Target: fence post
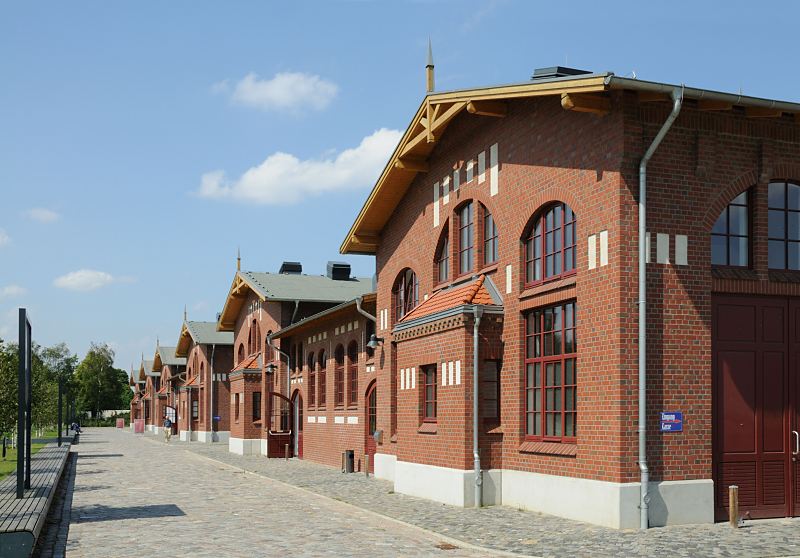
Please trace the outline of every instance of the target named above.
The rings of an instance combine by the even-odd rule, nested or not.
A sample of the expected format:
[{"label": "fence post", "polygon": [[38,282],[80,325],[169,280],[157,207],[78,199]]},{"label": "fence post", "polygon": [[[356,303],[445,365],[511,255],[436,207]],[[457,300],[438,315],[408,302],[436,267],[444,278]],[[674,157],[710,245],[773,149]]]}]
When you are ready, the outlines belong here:
[{"label": "fence post", "polygon": [[370,459],[370,455],[367,453],[365,453],[365,477],[369,479]]},{"label": "fence post", "polygon": [[738,490],[738,485],[731,485],[729,488],[729,521],[732,528],[739,528],[739,513]]},{"label": "fence post", "polygon": [[285,461],[288,461],[289,443],[285,444]]}]

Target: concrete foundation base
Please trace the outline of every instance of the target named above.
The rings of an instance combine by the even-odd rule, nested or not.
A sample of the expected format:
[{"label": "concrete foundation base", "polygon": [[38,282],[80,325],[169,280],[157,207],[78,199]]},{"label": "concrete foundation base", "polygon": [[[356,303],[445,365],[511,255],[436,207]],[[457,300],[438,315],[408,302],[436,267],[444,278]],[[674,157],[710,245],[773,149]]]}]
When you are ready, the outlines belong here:
[{"label": "concrete foundation base", "polygon": [[[504,469],[484,471],[482,493],[483,505],[500,504],[618,529],[635,529],[639,527],[639,483],[617,483]],[[453,469],[400,461],[389,455],[376,454],[375,473],[377,477],[389,479],[393,477],[396,492],[425,498],[456,506],[467,507],[474,506],[474,471]],[[650,526],[658,526],[685,524],[713,523],[713,481],[709,479],[698,480],[654,482],[650,484]]]},{"label": "concrete foundation base", "polygon": [[226,431],[222,432],[197,431],[197,439],[199,442],[210,443],[229,443],[230,436],[230,432]]},{"label": "concrete foundation base", "polygon": [[261,452],[261,440],[257,439],[243,439],[231,437],[229,439],[229,452],[241,455],[259,455]]}]

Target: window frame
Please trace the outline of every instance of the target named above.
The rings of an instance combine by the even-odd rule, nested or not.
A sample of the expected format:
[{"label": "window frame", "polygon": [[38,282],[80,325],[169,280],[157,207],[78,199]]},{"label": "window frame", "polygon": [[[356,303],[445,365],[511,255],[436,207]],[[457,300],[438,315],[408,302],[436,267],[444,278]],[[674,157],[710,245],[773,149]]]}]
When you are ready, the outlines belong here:
[{"label": "window frame", "polygon": [[[456,209],[456,213],[458,220],[457,251],[457,270],[456,277],[461,277],[474,272],[476,264],[476,247],[475,204],[474,200],[468,200]],[[463,260],[464,254],[468,254],[469,266],[465,268]],[[464,222],[464,212],[468,210],[469,221],[466,225]],[[469,238],[469,244],[466,248],[464,247],[465,231],[467,231],[466,238]]]},{"label": "window frame", "polygon": [[[523,255],[524,287],[528,288],[552,281],[572,276],[577,274],[577,215],[567,203],[559,201],[544,206],[536,213],[533,220],[527,228],[523,241]],[[546,266],[547,258],[551,255],[559,255],[562,272],[548,276]],[[547,253],[547,234],[555,231],[560,231],[561,247]],[[554,225],[552,229],[547,229],[547,216],[557,207],[561,207],[561,220],[560,225]],[[572,268],[566,269],[566,254],[570,250],[572,254]],[[535,264],[538,259],[540,262],[541,276],[538,280],[535,276]],[[572,242],[569,246],[566,242],[568,225],[572,230]],[[573,220],[566,222],[565,220],[568,208]],[[532,250],[529,246],[535,247],[538,243],[539,257]],[[534,277],[529,276],[532,268]]]},{"label": "window frame", "polygon": [[240,418],[240,392],[236,392],[234,395],[234,420],[237,424],[238,423]]},{"label": "window frame", "polygon": [[316,367],[315,354],[313,351],[308,354],[307,360],[309,384],[308,391],[308,403],[309,407],[316,407]]},{"label": "window frame", "polygon": [[[499,259],[499,236],[497,224],[491,211],[483,205],[483,212],[482,244],[483,245],[482,260],[483,267],[489,266],[498,263]],[[491,252],[493,255],[493,259],[489,261],[487,247],[491,247]],[[491,236],[487,228],[487,221],[491,221]]]},{"label": "window frame", "polygon": [[[767,186],[768,191],[767,194],[767,251],[768,255],[767,264],[768,270],[785,271],[800,271],[800,256],[798,256],[797,267],[789,267],[789,256],[790,252],[789,247],[795,244],[800,250],[800,239],[790,239],[789,215],[795,214],[800,221],[800,204],[797,209],[789,207],[789,194],[790,190],[789,185],[800,189],[800,182],[793,180],[780,178],[770,180]],[[780,211],[783,215],[783,237],[772,237],[769,231],[770,214],[776,211]],[[769,188],[774,184],[782,184],[784,189],[783,196],[783,208],[770,206],[769,195]],[[783,267],[772,267],[769,256],[771,246],[774,242],[779,242],[783,243]]]},{"label": "window frame", "polygon": [[[750,269],[752,265],[753,229],[752,200],[753,202],[752,187],[736,195],[725,207],[719,215],[712,228],[710,235],[710,257],[712,266],[718,268]],[[746,212],[747,224],[747,230],[745,235],[730,233],[730,210],[731,206],[740,207],[744,207]],[[730,263],[730,243],[732,238],[744,238],[747,242],[747,263],[743,265],[733,264]],[[713,243],[715,237],[721,237],[725,239],[725,264],[714,263]],[[723,215],[725,216],[725,233],[718,233],[714,232],[714,228]],[[738,203],[734,203],[741,195],[745,195],[745,200],[744,204]]]},{"label": "window frame", "polygon": [[450,254],[451,250],[449,232],[449,225],[445,225],[444,229],[440,238],[435,256],[435,265],[434,284],[442,284],[448,282],[451,274],[450,263],[451,259]]},{"label": "window frame", "polygon": [[[481,397],[480,402],[481,406],[480,411],[481,417],[485,424],[493,425],[499,425],[501,421],[501,391],[502,361],[499,359],[485,359],[481,368],[479,380]],[[486,392],[485,384],[492,383],[496,384],[496,397],[492,399],[485,397]],[[486,414],[485,401],[495,401],[495,414],[490,416]],[[492,380],[487,380],[489,365],[493,365],[496,378]]]},{"label": "window frame", "polygon": [[346,400],[348,407],[357,407],[358,401],[358,344],[356,340],[352,340],[348,345],[347,350],[348,367],[347,372],[347,380],[348,392],[346,398]]},{"label": "window frame", "polygon": [[344,407],[345,397],[344,391],[345,387],[344,375],[345,365],[344,361],[345,355],[344,345],[340,343],[337,346],[334,352],[334,408],[340,408]]},{"label": "window frame", "polygon": [[317,381],[318,387],[317,404],[317,408],[326,408],[326,388],[327,390],[326,381],[326,374],[327,358],[324,349],[320,349],[318,356],[318,364]]},{"label": "window frame", "polygon": [[197,399],[192,399],[191,402],[191,414],[192,420],[199,420],[199,400]]},{"label": "window frame", "polygon": [[[438,394],[437,385],[438,367],[435,365],[427,365],[419,368],[422,375],[421,406],[422,423],[438,423]],[[428,405],[432,405],[432,413],[429,413]]]},{"label": "window frame", "polygon": [[252,398],[252,419],[254,423],[261,421],[262,416],[261,407],[261,397],[262,393],[259,391],[254,391],[251,396]]},{"label": "window frame", "polygon": [[395,322],[399,321],[419,304],[419,281],[415,272],[410,268],[405,268],[399,275],[392,290],[392,294],[394,299],[393,304],[395,316]]},{"label": "window frame", "polygon": [[[533,309],[524,314],[524,352],[523,407],[524,412],[523,431],[526,440],[573,444],[577,443],[578,406],[578,376],[577,305],[575,298],[555,304]],[[560,307],[562,314],[560,329],[555,329],[556,320],[553,316],[553,329],[545,330],[546,313]],[[548,433],[547,417],[556,414],[560,415],[561,435]],[[560,382],[549,382],[547,376],[547,366],[560,364]],[[553,402],[555,407],[555,394],[559,395],[559,408],[548,410],[548,393],[552,389],[554,396]],[[566,353],[567,331],[573,331],[572,352]],[[572,423],[573,435],[566,435],[567,421],[567,413],[573,416]],[[567,361],[572,361],[572,383],[567,382]],[[567,392],[570,388],[574,401],[571,409],[567,410]],[[556,332],[560,334],[560,353],[555,353]],[[553,349],[547,354],[547,334],[551,335]],[[568,306],[572,306],[572,326],[568,326]],[[533,414],[534,434],[529,431],[529,418]],[[536,421],[539,421],[539,434],[535,433]],[[539,406],[534,405],[538,396]],[[534,402],[533,409],[530,402]],[[536,326],[538,320],[538,332]]]}]

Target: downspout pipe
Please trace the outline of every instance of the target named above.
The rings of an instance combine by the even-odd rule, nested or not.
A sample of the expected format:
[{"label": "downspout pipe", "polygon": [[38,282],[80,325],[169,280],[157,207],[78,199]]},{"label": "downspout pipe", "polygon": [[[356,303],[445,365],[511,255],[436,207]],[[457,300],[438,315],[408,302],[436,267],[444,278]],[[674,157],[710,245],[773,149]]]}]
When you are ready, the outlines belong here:
[{"label": "downspout pipe", "polygon": [[648,248],[646,235],[647,177],[647,164],[670,129],[681,110],[683,98],[683,88],[674,88],[671,94],[673,101],[673,109],[641,159],[639,167],[639,197],[638,216],[639,220],[638,283],[638,391],[638,455],[638,462],[640,470],[640,529],[647,529],[649,525],[649,471],[647,461],[646,435],[647,403],[647,354],[646,350],[647,338],[647,313],[646,309],[647,297],[646,269]]},{"label": "downspout pipe", "polygon": [[356,305],[356,309],[359,313],[373,322],[376,323],[377,320],[376,317],[362,309],[361,305],[363,300],[363,296],[360,296],[355,299]]},{"label": "downspout pipe", "polygon": [[289,355],[280,350],[273,342],[272,335],[267,337],[267,343],[269,347],[281,356],[285,357],[287,365],[287,376],[286,380],[287,394],[287,399],[291,400],[291,390],[290,367],[290,359]]},{"label": "downspout pipe", "polygon": [[473,447],[474,469],[474,499],[476,508],[482,507],[482,481],[479,442],[479,332],[479,328],[483,312],[483,307],[474,304],[473,309],[474,320],[473,333],[473,407],[472,411],[473,419]]},{"label": "downspout pipe", "polygon": [[211,351],[211,360],[209,369],[210,371],[210,390],[209,399],[210,415],[209,419],[210,437],[212,443],[218,441],[214,428],[214,382],[215,378],[214,373],[215,348],[217,344],[212,344]]}]

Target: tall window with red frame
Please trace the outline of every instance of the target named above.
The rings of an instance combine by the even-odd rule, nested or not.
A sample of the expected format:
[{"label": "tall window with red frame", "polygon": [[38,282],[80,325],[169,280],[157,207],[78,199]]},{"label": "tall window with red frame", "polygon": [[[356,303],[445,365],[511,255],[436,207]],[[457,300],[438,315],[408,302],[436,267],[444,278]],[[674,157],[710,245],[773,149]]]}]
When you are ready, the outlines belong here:
[{"label": "tall window with red frame", "polygon": [[341,344],[336,347],[334,354],[335,367],[334,368],[334,403],[336,407],[341,407],[344,403],[344,348]]},{"label": "tall window with red frame", "polygon": [[492,215],[488,210],[484,208],[483,253],[484,265],[489,265],[498,262],[498,232],[496,224]]},{"label": "tall window with red frame", "polygon": [[474,262],[474,205],[471,201],[462,206],[458,213],[459,219],[459,243],[458,247],[459,251],[459,276],[473,271]]},{"label": "tall window with red frame", "polygon": [[422,367],[423,383],[423,422],[437,422],[437,384],[436,380],[437,374],[437,368],[434,364],[428,366]]},{"label": "tall window with red frame", "polygon": [[348,406],[356,406],[358,399],[358,344],[354,339],[348,346],[348,381],[349,385],[348,392]]},{"label": "tall window with red frame", "polygon": [[436,254],[436,282],[441,283],[445,282],[449,279],[450,273],[450,268],[449,264],[450,260],[450,251],[449,232],[448,227],[445,227],[441,237],[438,250]]},{"label": "tall window with red frame", "polygon": [[408,268],[401,273],[396,282],[393,290],[393,294],[395,303],[395,320],[399,320],[414,308],[418,303],[418,293],[419,285],[416,275],[412,269]]},{"label": "tall window with red frame", "polygon": [[525,240],[525,284],[533,284],[548,280],[570,275],[575,273],[576,265],[576,216],[568,205],[559,203],[549,207],[538,216],[530,228],[529,234]]},{"label": "tall window with red frame", "polygon": [[309,406],[316,406],[316,379],[315,366],[316,364],[313,351],[308,356],[307,360],[308,372],[308,402]]},{"label": "tall window with red frame", "polygon": [[324,349],[319,351],[318,364],[319,368],[318,373],[318,406],[325,407],[326,403],[326,369],[327,361]]},{"label": "tall window with red frame", "polygon": [[576,302],[572,301],[532,311],[526,315],[525,386],[526,436],[536,440],[563,442],[575,442],[577,425],[577,409],[576,405],[577,375]]}]

